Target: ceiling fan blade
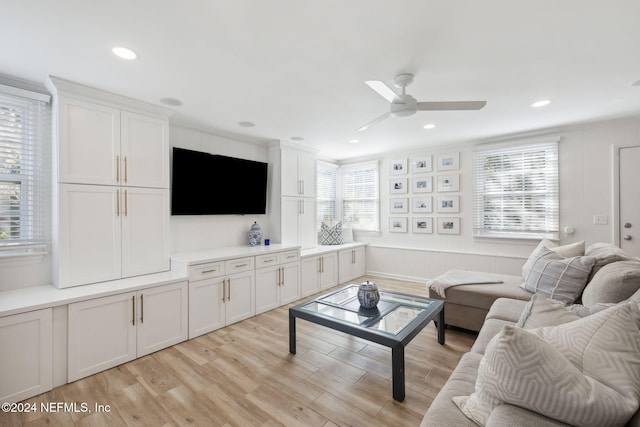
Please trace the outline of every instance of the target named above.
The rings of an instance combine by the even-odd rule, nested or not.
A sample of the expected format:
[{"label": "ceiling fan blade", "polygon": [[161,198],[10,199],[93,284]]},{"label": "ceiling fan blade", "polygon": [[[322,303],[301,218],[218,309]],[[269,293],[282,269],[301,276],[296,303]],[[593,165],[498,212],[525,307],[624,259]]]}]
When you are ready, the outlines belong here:
[{"label": "ceiling fan blade", "polygon": [[390,115],[389,111],[368,123],[358,129],[358,131],[362,131],[366,130],[372,126],[385,119],[390,116]]},{"label": "ceiling fan blade", "polygon": [[468,110],[480,110],[486,105],[486,101],[453,101],[449,102],[417,102],[417,110],[421,111],[425,111]]},{"label": "ceiling fan blade", "polygon": [[392,102],[398,95],[388,86],[384,82],[380,81],[366,81],[365,83],[372,89],[389,102]]}]

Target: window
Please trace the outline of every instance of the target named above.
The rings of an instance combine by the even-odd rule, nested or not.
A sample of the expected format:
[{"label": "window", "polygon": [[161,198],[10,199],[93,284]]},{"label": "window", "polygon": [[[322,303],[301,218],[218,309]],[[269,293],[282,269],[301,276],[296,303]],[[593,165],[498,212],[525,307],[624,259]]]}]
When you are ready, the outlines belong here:
[{"label": "window", "polygon": [[474,153],[474,216],[473,227],[475,236],[488,237],[539,238],[557,239],[559,226],[558,141],[481,151]]},{"label": "window", "polygon": [[377,162],[369,162],[342,166],[339,168],[339,197],[342,201],[342,219],[343,223],[352,225],[354,229],[369,231],[379,231],[379,189],[378,166]]},{"label": "window", "polygon": [[49,121],[46,105],[48,96],[0,84],[0,255],[7,254],[43,251],[47,226],[48,215],[45,211],[50,196],[46,186],[48,182],[50,157],[45,154],[51,145],[45,141],[50,140]]},{"label": "window", "polygon": [[319,230],[321,223],[331,224],[337,221],[338,215],[337,208],[338,204],[337,199],[337,186],[338,166],[320,161],[317,164],[317,179],[316,183],[317,187],[316,191],[317,197],[317,230]]}]

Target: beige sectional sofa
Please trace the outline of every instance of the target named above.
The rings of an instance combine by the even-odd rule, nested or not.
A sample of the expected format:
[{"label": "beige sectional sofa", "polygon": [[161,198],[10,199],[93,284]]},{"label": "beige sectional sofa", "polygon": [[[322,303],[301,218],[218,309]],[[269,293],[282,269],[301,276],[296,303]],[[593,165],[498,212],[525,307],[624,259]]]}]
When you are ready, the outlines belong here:
[{"label": "beige sectional sofa", "polygon": [[[620,397],[610,401],[628,405],[626,411],[607,404],[597,412],[602,418],[609,409],[625,418],[621,425],[619,419],[610,425],[640,426],[640,413],[637,406],[640,394],[640,260],[632,257],[613,245],[602,243],[593,244],[585,249],[578,244],[570,250],[565,247],[556,247],[556,254],[568,253],[570,257],[551,255],[553,259],[579,258],[588,269],[585,288],[574,305],[556,301],[547,290],[532,292],[521,287],[530,273],[541,261],[534,259],[536,254],[549,253],[545,245],[554,246],[551,242],[543,241],[533,252],[524,269],[525,277],[497,275],[500,284],[463,284],[447,288],[445,296],[445,320],[447,324],[479,332],[472,349],[462,357],[454,371],[425,414],[421,426],[533,426],[608,425],[591,416],[590,421],[581,421],[589,409],[606,400],[600,398],[571,400],[585,384],[595,387],[586,391],[597,393],[602,382],[607,383],[607,374],[600,378],[596,368],[575,362],[566,352],[579,351],[579,345],[572,343],[564,350],[562,341],[553,341],[563,333],[578,337],[576,329],[594,342],[614,335],[625,328],[618,326],[602,338],[594,331],[607,329],[591,326],[595,322],[614,322],[610,319],[631,319],[636,325],[626,323],[626,336],[608,343],[600,351],[594,344],[580,354],[580,358],[595,351],[596,359],[623,357],[614,371],[624,373],[605,389]],[[563,354],[573,364],[566,364],[571,373],[579,377],[577,386],[562,375],[556,381],[553,377],[542,399],[551,400],[555,406],[548,414],[544,402],[517,399],[518,393],[531,397],[544,388],[545,375],[535,370],[545,368],[546,359],[535,352],[544,350]],[[500,363],[505,363],[500,357],[520,346],[520,339],[533,339],[532,364],[522,371],[512,367],[511,378],[496,386],[495,382],[503,380]],[[528,352],[517,357],[513,365],[527,362]],[[505,386],[510,392],[500,400],[500,390],[492,390]],[[616,351],[618,345],[631,345],[631,351]],[[443,298],[436,292],[430,286],[430,297]],[[565,362],[565,357],[557,356],[563,361],[552,364],[554,369]],[[498,372],[491,371],[494,363],[498,364]],[[623,389],[629,381],[632,391]],[[589,403],[584,410],[580,406],[585,402]],[[621,394],[614,393],[622,386]],[[589,375],[599,380],[593,382]],[[629,405],[634,408],[630,415]],[[566,392],[561,388],[569,386]]]}]

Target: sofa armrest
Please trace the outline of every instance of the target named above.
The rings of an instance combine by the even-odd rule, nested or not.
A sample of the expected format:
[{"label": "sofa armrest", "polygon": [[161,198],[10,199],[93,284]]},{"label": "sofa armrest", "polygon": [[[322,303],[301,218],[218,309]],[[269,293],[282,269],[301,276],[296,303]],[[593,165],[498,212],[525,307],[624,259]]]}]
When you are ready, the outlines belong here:
[{"label": "sofa armrest", "polygon": [[485,427],[511,427],[515,426],[522,427],[550,427],[569,426],[569,425],[552,419],[526,409],[507,404],[501,404],[494,409],[490,414]]}]

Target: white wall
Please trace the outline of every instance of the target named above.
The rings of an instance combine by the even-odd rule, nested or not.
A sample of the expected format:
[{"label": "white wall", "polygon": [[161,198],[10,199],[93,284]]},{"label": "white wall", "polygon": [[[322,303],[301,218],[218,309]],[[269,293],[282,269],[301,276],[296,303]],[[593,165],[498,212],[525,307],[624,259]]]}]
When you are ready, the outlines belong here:
[{"label": "white wall", "polygon": [[[204,215],[202,216],[171,216],[171,253],[181,252],[206,248],[218,248],[227,246],[248,245],[248,232],[254,221],[261,225],[265,238],[268,234],[266,215]],[[171,124],[170,137],[172,147],[176,147],[258,161],[267,162],[267,149],[265,144],[246,142]],[[228,182],[220,183],[200,183],[198,189],[200,197],[216,197],[216,185],[238,185],[238,191],[243,191],[237,177],[230,176]]]},{"label": "white wall", "polygon": [[[521,265],[538,241],[481,239],[472,237],[472,152],[490,147],[490,143],[474,143],[448,147],[435,150],[429,149],[404,153],[391,153],[381,160],[381,234],[357,234],[356,239],[370,244],[367,250],[367,271],[371,274],[380,274],[417,280],[423,280],[441,273],[450,268],[471,269],[517,275]],[[560,190],[560,230],[569,225],[577,229],[573,237],[561,234],[560,245],[585,239],[587,245],[596,242],[614,242],[613,169],[613,145],[640,145],[640,118],[634,118],[588,124],[566,128],[528,138],[514,138],[514,143],[540,139],[546,136],[559,136]],[[433,176],[434,192],[418,194],[433,196],[434,214],[389,214],[389,197],[411,197],[417,194],[389,194],[389,165],[391,160],[428,155],[433,155],[434,172],[428,174]],[[439,172],[435,170],[437,155],[460,151],[460,189],[459,193],[445,193],[460,195],[461,208],[458,214],[435,214],[436,197],[441,194],[436,192],[436,176],[455,171]],[[410,219],[413,215],[431,217],[434,223],[434,234],[415,234],[410,231],[410,220],[407,233],[389,233],[389,216],[404,216]],[[439,235],[435,229],[437,216],[457,216],[461,218],[461,235]],[[593,225],[593,215],[607,215],[609,225]],[[408,178],[412,177],[409,170]]]}]

